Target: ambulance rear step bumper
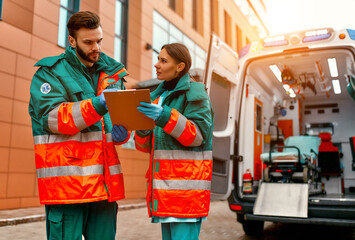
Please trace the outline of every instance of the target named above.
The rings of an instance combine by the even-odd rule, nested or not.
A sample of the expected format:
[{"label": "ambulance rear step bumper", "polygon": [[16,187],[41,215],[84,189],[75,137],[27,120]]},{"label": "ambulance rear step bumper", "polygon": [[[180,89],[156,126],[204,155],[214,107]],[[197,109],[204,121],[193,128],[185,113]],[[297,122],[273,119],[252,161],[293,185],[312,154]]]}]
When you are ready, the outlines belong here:
[{"label": "ambulance rear step bumper", "polygon": [[262,221],[279,222],[286,223],[307,224],[314,224],[329,225],[333,226],[350,227],[355,227],[355,218],[354,220],[350,219],[342,219],[320,218],[299,218],[268,216],[258,216],[251,214],[247,213],[243,216],[245,220]]}]

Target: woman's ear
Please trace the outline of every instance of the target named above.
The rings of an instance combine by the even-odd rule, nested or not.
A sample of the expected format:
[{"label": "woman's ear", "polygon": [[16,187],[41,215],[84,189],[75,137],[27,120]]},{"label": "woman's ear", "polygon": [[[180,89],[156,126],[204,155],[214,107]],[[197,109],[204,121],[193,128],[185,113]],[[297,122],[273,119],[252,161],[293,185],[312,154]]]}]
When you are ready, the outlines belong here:
[{"label": "woman's ear", "polygon": [[185,66],[185,63],[183,62],[181,62],[177,64],[177,71],[180,75],[180,72],[184,70]]}]

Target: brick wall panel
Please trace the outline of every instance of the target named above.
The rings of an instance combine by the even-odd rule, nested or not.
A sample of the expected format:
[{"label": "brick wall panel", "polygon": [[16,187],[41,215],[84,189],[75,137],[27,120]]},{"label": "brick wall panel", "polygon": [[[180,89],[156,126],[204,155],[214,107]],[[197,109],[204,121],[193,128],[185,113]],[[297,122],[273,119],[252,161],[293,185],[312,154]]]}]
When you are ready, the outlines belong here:
[{"label": "brick wall panel", "polygon": [[23,197],[32,197],[34,193],[35,174],[27,174],[9,173],[8,181],[7,196],[8,198]]},{"label": "brick wall panel", "polygon": [[28,102],[16,101],[14,101],[13,110],[12,122],[15,123],[23,125],[27,125],[27,126],[31,127],[31,121],[30,116],[28,112]]},{"label": "brick wall panel", "polygon": [[[16,54],[13,52],[0,47],[0,71],[10,74],[15,74],[16,60]],[[0,37],[0,46],[2,46],[1,39]],[[1,25],[3,24],[0,24],[0,32],[2,32],[1,29]]]},{"label": "brick wall panel", "polygon": [[4,173],[8,171],[9,163],[10,149],[5,147],[0,147],[0,173]]},{"label": "brick wall panel", "polygon": [[0,173],[0,199],[5,198],[6,196],[7,182],[8,174],[6,173]]},{"label": "brick wall panel", "polygon": [[14,76],[6,73],[0,72],[0,87],[1,85],[0,91],[0,95],[1,97],[5,97],[12,98],[14,94],[15,78]]},{"label": "brick wall panel", "polygon": [[11,118],[13,109],[13,100],[9,98],[6,98],[0,97],[0,121],[11,122]]},{"label": "brick wall panel", "polygon": [[[31,81],[20,78],[16,78],[15,83],[15,88],[14,99],[22,101],[25,101],[27,105],[28,105],[30,98],[30,89]],[[25,110],[26,114],[29,115],[28,110],[28,109]]]},{"label": "brick wall panel", "polygon": [[0,143],[0,147],[9,147],[10,145],[11,126],[11,124],[9,123],[0,122],[0,130],[1,134]]},{"label": "brick wall panel", "polygon": [[37,69],[37,67],[34,67],[34,66],[37,61],[31,58],[21,55],[17,55],[16,64],[16,75],[19,76],[28,80],[31,80],[33,76]]},{"label": "brick wall panel", "polygon": [[9,172],[14,173],[30,173],[34,174],[36,172],[35,161],[35,155],[34,150],[30,150],[18,149],[12,148],[10,152],[9,165]]},{"label": "brick wall panel", "polygon": [[31,35],[27,32],[15,27],[8,24],[4,22],[3,24],[1,21],[0,28],[0,32],[3,33],[5,32],[7,34],[2,34],[0,40],[0,46],[6,47],[8,49],[14,52],[26,55],[29,55],[31,46]]},{"label": "brick wall panel", "polygon": [[34,145],[32,133],[32,128],[29,126],[25,126],[14,124],[12,125],[11,134],[11,147],[26,149],[31,150],[33,149]]}]

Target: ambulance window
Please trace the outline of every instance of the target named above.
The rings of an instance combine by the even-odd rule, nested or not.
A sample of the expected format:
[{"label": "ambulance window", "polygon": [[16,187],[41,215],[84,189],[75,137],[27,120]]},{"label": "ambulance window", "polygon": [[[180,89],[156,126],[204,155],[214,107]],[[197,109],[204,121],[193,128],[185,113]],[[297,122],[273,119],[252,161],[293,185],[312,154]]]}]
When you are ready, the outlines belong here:
[{"label": "ambulance window", "polygon": [[210,96],[215,116],[215,120],[214,129],[216,131],[222,131],[226,129],[228,120],[229,102],[230,97],[231,85],[229,82],[219,75],[214,72],[212,74],[212,78],[210,90]]}]

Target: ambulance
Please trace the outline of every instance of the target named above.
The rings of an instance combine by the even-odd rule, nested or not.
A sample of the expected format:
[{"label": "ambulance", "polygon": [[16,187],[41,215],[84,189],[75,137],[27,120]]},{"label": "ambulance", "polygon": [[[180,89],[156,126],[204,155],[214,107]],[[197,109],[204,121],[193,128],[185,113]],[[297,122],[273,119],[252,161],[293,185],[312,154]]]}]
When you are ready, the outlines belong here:
[{"label": "ambulance", "polygon": [[350,29],[338,30],[323,28],[296,32],[269,37],[248,45],[238,54],[216,36],[211,37],[206,68],[203,79],[212,102],[215,114],[213,149],[212,195],[214,199],[228,199],[230,210],[236,213],[237,221],[241,223],[246,234],[255,235],[262,233],[265,221],[287,223],[322,224],[355,227],[355,157],[354,153],[355,131],[355,31]]}]

